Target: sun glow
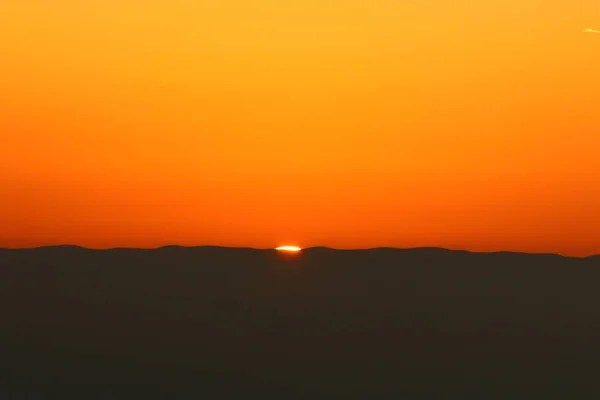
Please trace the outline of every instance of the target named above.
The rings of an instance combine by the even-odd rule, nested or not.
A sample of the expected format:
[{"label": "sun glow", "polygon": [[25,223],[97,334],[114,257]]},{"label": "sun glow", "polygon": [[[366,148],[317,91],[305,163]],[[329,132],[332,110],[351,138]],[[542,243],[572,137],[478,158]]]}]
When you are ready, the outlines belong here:
[{"label": "sun glow", "polygon": [[277,251],[292,252],[297,252],[301,251],[301,248],[296,246],[281,246],[276,248]]}]

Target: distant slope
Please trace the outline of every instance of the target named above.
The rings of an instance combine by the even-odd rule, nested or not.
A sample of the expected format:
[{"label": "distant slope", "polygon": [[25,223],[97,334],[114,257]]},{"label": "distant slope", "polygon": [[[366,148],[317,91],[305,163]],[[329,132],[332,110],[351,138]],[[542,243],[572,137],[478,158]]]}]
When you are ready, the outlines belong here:
[{"label": "distant slope", "polygon": [[174,399],[221,398],[468,399],[593,398],[600,394],[596,368],[600,360],[600,311],[600,257],[579,258],[517,253],[474,253],[431,248],[350,250],[310,248],[295,256],[274,251],[239,248],[169,246],[151,250],[131,249],[91,250],[72,245],[21,250],[0,250],[0,394],[9,399],[30,398],[155,398]]}]

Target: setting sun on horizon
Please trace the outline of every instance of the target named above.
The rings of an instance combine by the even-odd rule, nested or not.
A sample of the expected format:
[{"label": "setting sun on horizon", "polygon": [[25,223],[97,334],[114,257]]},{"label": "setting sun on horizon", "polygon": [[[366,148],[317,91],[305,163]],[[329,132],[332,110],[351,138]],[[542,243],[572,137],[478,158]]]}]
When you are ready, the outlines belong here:
[{"label": "setting sun on horizon", "polygon": [[338,248],[407,247],[440,247],[478,251],[502,250],[585,255],[600,253],[600,124],[598,98],[600,91],[600,35],[590,34],[600,23],[600,1],[542,2],[535,0],[448,1],[334,0],[226,0],[218,1],[150,0],[56,1],[3,0],[0,5],[0,247],[28,247],[69,243],[94,248],[210,245],[269,248],[285,243]]},{"label": "setting sun on horizon", "polygon": [[280,246],[276,248],[276,250],[286,252],[300,252],[302,249],[300,247],[296,246],[284,245],[285,246]]}]

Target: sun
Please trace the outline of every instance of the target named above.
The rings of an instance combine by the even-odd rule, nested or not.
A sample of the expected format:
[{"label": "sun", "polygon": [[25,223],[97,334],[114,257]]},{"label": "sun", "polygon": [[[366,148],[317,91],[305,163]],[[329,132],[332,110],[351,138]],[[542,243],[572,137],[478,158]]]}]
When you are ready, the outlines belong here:
[{"label": "sun", "polygon": [[277,251],[288,252],[298,252],[302,250],[300,247],[294,246],[284,245],[286,246],[281,246],[276,248]]}]

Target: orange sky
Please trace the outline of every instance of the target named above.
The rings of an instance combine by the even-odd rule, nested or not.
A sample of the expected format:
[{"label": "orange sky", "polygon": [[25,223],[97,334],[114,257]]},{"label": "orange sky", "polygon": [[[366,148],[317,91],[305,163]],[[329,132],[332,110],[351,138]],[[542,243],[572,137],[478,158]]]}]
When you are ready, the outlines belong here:
[{"label": "orange sky", "polygon": [[123,246],[153,247],[167,244],[272,247],[283,244],[320,245],[342,248],[437,246],[475,250],[507,250],[586,255],[600,252],[600,34],[582,32],[600,26],[599,0],[560,1],[524,0],[218,0],[2,0],[0,10],[0,248],[68,243],[100,248]]}]

